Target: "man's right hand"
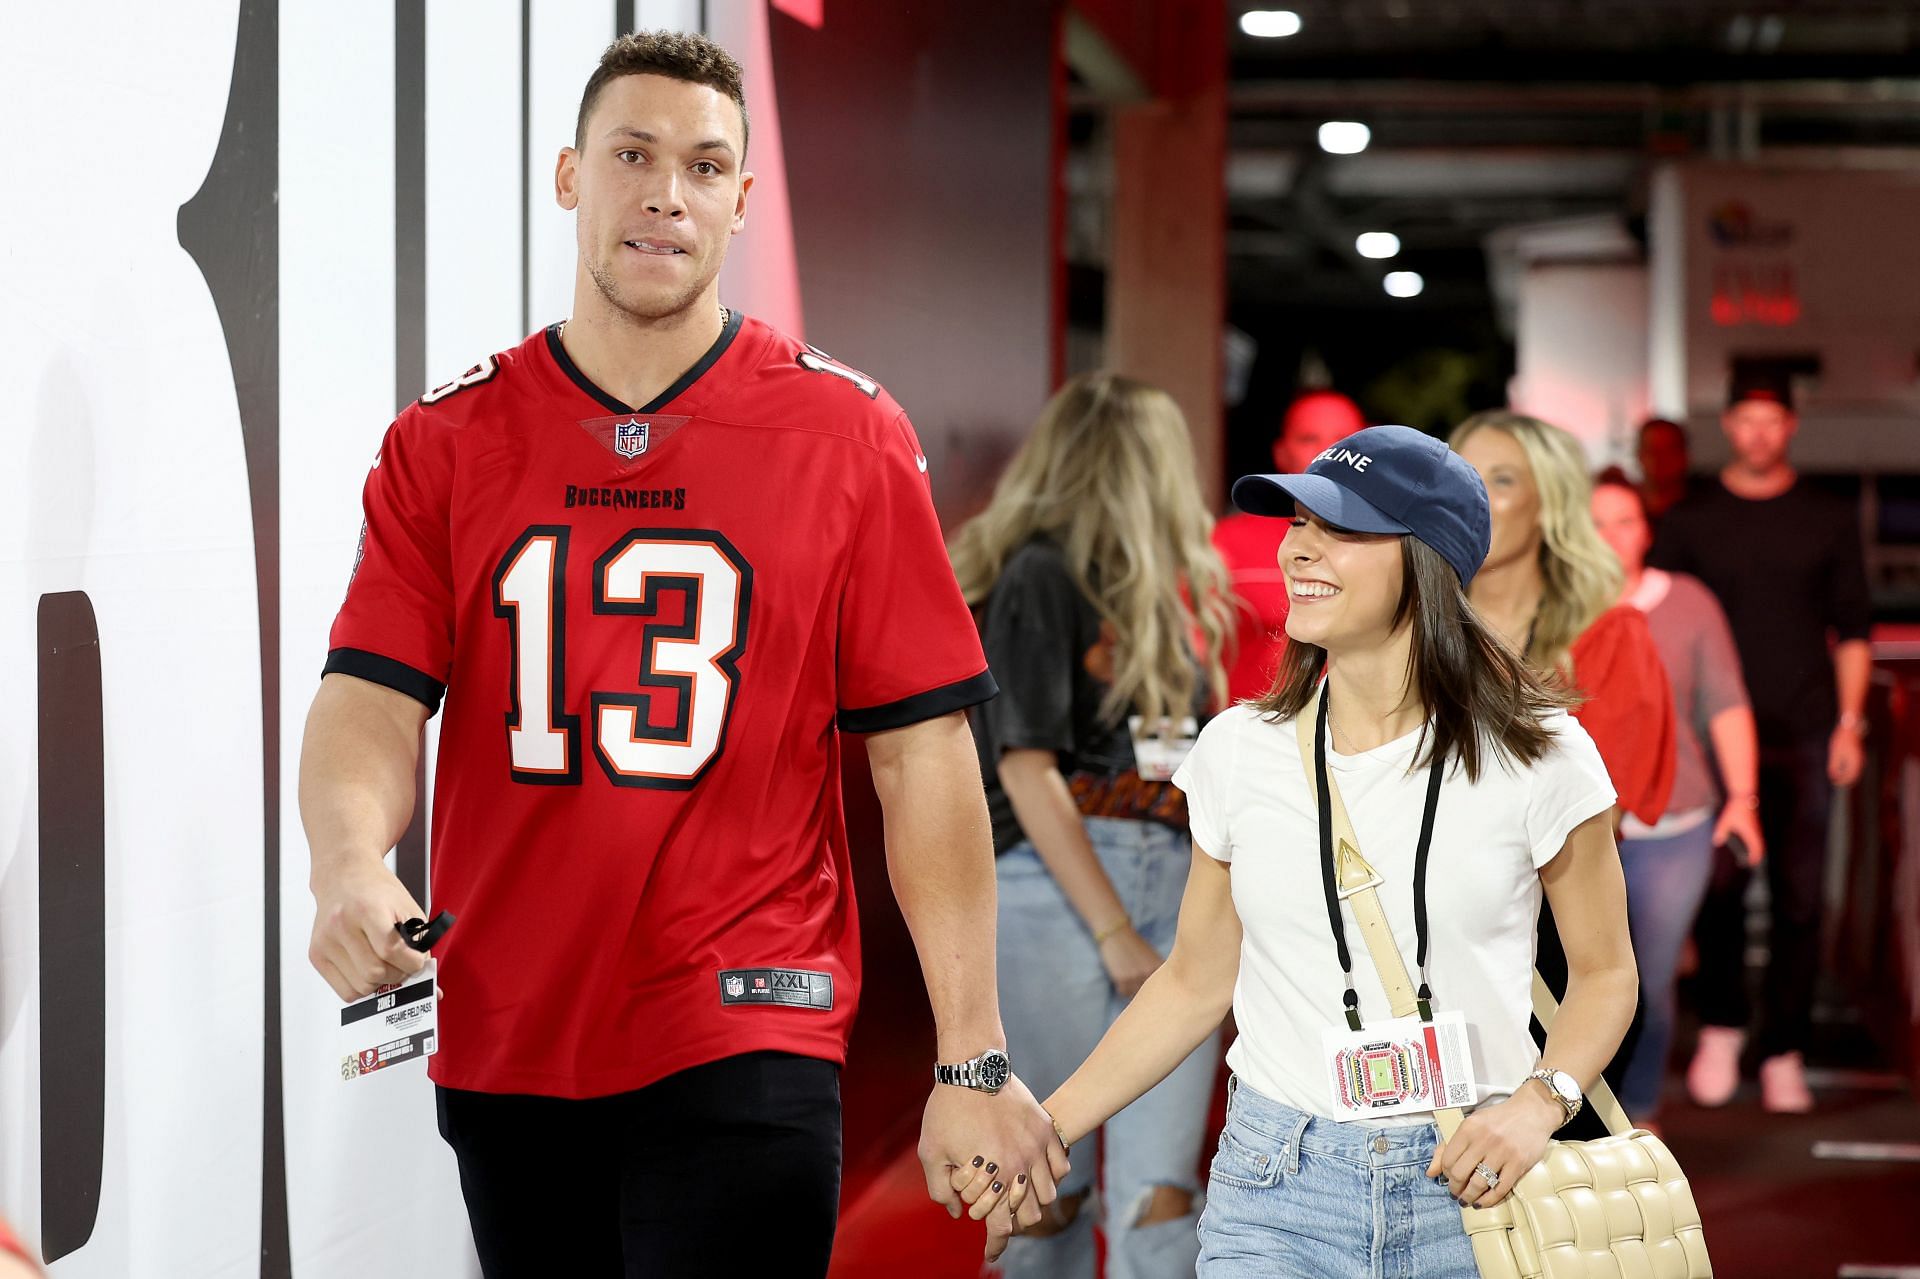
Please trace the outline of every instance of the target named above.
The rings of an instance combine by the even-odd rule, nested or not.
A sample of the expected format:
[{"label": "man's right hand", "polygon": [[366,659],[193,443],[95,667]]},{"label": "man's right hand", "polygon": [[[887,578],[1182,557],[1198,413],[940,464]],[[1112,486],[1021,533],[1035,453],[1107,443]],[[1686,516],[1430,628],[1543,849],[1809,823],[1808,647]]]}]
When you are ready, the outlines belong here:
[{"label": "man's right hand", "polygon": [[309,961],[343,1001],[352,1001],[421,971],[428,957],[408,946],[393,925],[425,913],[384,860],[361,860],[341,863],[322,872],[317,866],[312,886],[316,902],[316,915],[309,948]]}]

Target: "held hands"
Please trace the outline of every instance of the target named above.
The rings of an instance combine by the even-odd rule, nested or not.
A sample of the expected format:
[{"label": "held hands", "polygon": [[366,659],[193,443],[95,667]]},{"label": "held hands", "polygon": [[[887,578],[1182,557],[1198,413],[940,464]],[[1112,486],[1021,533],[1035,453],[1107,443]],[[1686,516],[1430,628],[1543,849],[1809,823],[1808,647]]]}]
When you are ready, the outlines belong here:
[{"label": "held hands", "polygon": [[1738,835],[1746,847],[1748,867],[1758,867],[1765,857],[1765,840],[1757,811],[1737,799],[1728,801],[1717,820],[1713,832],[1712,841],[1716,848],[1727,843],[1729,835]]},{"label": "held hands", "polygon": [[312,886],[316,902],[315,921],[309,947],[309,961],[344,1002],[364,997],[381,986],[396,983],[422,970],[428,957],[409,948],[395,929],[395,923],[425,915],[423,910],[381,859],[338,863],[323,871],[316,866]]},{"label": "held hands", "polygon": [[1132,998],[1156,970],[1164,964],[1164,958],[1129,924],[1118,928],[1099,945],[1100,960],[1116,992],[1124,998]]},{"label": "held hands", "polygon": [[[1530,1082],[1506,1100],[1480,1108],[1466,1118],[1451,1140],[1437,1151],[1427,1170],[1428,1177],[1446,1180],[1451,1195],[1465,1207],[1490,1208],[1505,1199],[1516,1183],[1544,1157],[1551,1137],[1565,1123],[1566,1113],[1560,1103],[1547,1097],[1538,1084]],[[1480,1169],[1482,1165],[1495,1171],[1498,1180],[1491,1187]]]},{"label": "held hands", "polygon": [[1003,1251],[1016,1223],[1030,1226],[1042,1220],[1041,1208],[1055,1200],[1057,1180],[1069,1172],[1068,1156],[1047,1116],[1021,1081],[1013,1076],[998,1095],[951,1085],[936,1085],[925,1109],[918,1151],[930,1196],[957,1219],[964,1209],[973,1220],[990,1220],[986,1256],[990,1261]]}]

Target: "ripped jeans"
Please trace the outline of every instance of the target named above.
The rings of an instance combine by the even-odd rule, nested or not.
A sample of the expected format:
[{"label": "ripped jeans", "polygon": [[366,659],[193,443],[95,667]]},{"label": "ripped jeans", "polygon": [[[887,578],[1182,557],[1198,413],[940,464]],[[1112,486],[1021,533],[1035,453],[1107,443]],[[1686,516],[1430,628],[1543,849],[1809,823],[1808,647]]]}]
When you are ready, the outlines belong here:
[{"label": "ripped jeans", "polygon": [[[1108,1279],[1165,1279],[1193,1275],[1198,1248],[1197,1219],[1203,1205],[1197,1170],[1220,1053],[1217,1030],[1159,1085],[1073,1147],[1071,1172],[1059,1188],[1064,1199],[1090,1190],[1097,1165],[1103,1169]],[[997,952],[1001,1011],[1014,1070],[1042,1101],[1084,1061],[1127,1003],[1114,992],[1090,933],[1028,842],[1020,843],[997,858],[999,911]],[[1153,822],[1089,817],[1084,820],[1095,850],[1136,928],[1163,956],[1171,950],[1192,853],[1186,835]],[[1070,1226],[1050,1237],[1015,1236],[1000,1263],[1006,1279],[1091,1279],[1094,1273],[1094,1207],[1090,1197]],[[1143,1226],[1136,1225],[1159,1185],[1190,1192],[1193,1202],[1187,1215]]]}]

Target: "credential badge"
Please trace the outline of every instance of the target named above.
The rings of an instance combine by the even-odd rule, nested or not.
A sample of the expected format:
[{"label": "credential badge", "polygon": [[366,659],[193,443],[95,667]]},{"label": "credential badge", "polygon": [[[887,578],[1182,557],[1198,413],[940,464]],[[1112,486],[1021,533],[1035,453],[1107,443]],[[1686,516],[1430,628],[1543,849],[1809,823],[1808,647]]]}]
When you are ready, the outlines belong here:
[{"label": "credential badge", "polygon": [[614,425],[614,452],[621,457],[631,459],[647,451],[649,444],[649,423],[632,419]]}]

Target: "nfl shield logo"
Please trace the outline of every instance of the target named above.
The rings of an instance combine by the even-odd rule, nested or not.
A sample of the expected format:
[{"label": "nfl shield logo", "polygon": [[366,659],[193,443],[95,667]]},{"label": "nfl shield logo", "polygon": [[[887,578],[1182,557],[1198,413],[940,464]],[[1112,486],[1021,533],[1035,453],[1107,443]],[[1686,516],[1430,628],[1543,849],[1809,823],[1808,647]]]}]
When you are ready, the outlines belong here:
[{"label": "nfl shield logo", "polygon": [[726,991],[729,996],[738,997],[744,993],[744,980],[738,976],[728,976],[725,980]]},{"label": "nfl shield logo", "polygon": [[647,451],[649,444],[649,423],[630,419],[614,426],[614,452],[624,458],[631,459]]}]

